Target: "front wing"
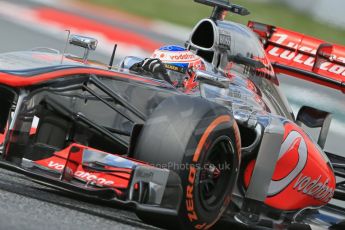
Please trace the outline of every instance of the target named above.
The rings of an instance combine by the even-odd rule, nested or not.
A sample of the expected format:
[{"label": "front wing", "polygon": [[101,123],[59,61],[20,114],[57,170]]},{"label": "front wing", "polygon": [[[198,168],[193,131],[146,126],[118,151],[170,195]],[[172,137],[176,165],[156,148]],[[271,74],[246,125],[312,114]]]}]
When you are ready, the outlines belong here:
[{"label": "front wing", "polygon": [[98,199],[133,208],[139,211],[146,211],[163,213],[169,215],[176,215],[182,196],[182,189],[180,179],[176,173],[166,169],[159,168],[127,158],[107,153],[101,151],[77,144],[72,145],[48,158],[35,161],[26,159],[22,159],[22,163],[18,165],[2,160],[0,162],[0,167],[26,176],[41,184],[58,189],[67,191],[81,196]]}]

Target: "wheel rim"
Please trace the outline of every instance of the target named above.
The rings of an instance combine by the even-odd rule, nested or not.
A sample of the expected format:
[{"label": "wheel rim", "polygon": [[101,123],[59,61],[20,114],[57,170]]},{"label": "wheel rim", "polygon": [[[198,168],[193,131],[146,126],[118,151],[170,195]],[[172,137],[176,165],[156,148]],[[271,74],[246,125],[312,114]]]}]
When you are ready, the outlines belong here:
[{"label": "wheel rim", "polygon": [[228,190],[229,183],[232,183],[231,176],[232,175],[234,166],[233,165],[234,160],[233,157],[234,149],[231,142],[228,137],[224,137],[217,140],[209,150],[205,156],[199,176],[199,189],[200,199],[201,203],[205,209],[210,210],[217,209],[224,201],[224,197]]}]

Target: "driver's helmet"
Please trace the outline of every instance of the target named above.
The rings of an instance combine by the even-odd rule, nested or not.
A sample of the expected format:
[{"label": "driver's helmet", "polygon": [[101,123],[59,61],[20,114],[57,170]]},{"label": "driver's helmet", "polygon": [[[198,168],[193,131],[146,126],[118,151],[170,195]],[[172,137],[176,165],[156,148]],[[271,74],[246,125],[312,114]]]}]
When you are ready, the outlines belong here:
[{"label": "driver's helmet", "polygon": [[182,87],[187,90],[191,90],[198,85],[195,78],[195,70],[205,70],[205,65],[203,59],[190,51],[180,46],[172,45],[168,46],[164,46],[154,51],[151,58],[157,58],[161,60],[165,66],[166,69],[171,80],[176,87]]}]

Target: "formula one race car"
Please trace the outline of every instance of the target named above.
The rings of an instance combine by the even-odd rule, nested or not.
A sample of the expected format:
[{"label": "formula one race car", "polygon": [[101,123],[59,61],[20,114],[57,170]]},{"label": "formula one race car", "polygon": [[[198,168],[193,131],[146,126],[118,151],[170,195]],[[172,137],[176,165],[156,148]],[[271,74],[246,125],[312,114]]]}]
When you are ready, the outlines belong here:
[{"label": "formula one race car", "polygon": [[[235,222],[250,226],[280,228],[324,226],[324,228],[341,229],[344,224],[344,208],[328,205],[332,198],[345,199],[342,182],[337,184],[335,175],[344,177],[344,159],[333,157],[336,162],[331,162],[321,148],[325,142],[330,122],[330,113],[304,106],[295,118],[286,99],[280,92],[274,69],[338,89],[344,89],[343,80],[345,50],[343,47],[323,44],[323,42],[271,26],[250,22],[249,27],[222,20],[228,11],[243,15],[250,13],[244,8],[224,1],[208,0],[194,0],[214,7],[211,18],[201,20],[195,27],[187,44],[187,48],[203,58],[213,68],[196,72],[198,90],[192,94],[186,94],[165,81],[134,74],[128,70],[133,58],[126,58],[121,64],[121,68],[113,68],[111,59],[110,65],[104,65],[88,60],[88,51],[96,49],[97,40],[82,36],[68,36],[70,44],[85,48],[85,55],[81,58],[47,49],[0,54],[0,150],[1,156],[0,167],[25,175],[39,183],[76,194],[132,207],[143,221],[159,227],[181,229],[207,229],[221,222]],[[317,145],[301,128],[302,124],[313,127],[321,127],[320,137]],[[259,35],[260,41],[253,31]],[[268,55],[262,47],[263,43]]]}]

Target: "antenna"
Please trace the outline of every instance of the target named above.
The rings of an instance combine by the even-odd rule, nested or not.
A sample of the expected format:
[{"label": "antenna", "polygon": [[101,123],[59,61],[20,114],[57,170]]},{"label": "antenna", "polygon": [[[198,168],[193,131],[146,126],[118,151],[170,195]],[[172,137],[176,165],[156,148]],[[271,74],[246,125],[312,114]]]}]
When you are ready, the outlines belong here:
[{"label": "antenna", "polygon": [[113,64],[116,52],[117,46],[117,44],[115,44],[114,47],[110,61],[108,68],[110,71],[112,68]]},{"label": "antenna", "polygon": [[214,7],[212,14],[210,18],[214,21],[219,20],[224,20],[228,12],[230,12],[241,15],[241,16],[245,16],[250,14],[249,10],[248,10],[244,7],[237,5],[233,4],[228,0],[194,0],[195,2],[213,7]]},{"label": "antenna", "polygon": [[70,30],[65,30],[66,33],[67,31],[68,36],[67,34],[67,39],[65,45],[62,55],[61,59],[61,63],[59,64],[62,64],[64,59],[65,54],[67,50],[67,47],[68,45],[71,32]]}]

